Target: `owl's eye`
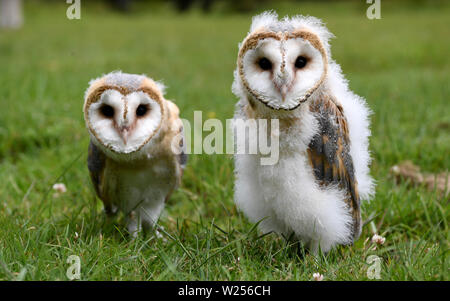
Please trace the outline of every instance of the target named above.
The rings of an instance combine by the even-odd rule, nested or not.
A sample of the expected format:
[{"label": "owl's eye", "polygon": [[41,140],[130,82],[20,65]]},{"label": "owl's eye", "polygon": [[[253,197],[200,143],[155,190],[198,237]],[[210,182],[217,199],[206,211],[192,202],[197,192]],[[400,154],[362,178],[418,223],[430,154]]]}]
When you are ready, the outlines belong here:
[{"label": "owl's eye", "polygon": [[306,66],[307,62],[307,58],[303,57],[304,56],[301,56],[297,57],[297,58],[295,62],[295,67],[299,69],[300,69]]},{"label": "owl's eye", "polygon": [[105,117],[110,118],[114,116],[114,108],[109,105],[105,105],[107,104],[103,105],[102,105],[100,109],[101,114]]},{"label": "owl's eye", "polygon": [[272,64],[270,60],[264,57],[262,58],[258,61],[258,63],[259,67],[264,70],[267,71],[267,70],[271,70],[272,68]]},{"label": "owl's eye", "polygon": [[142,117],[143,116],[147,113],[149,109],[147,105],[142,105],[142,104],[138,106],[136,110],[136,114],[138,117]]}]

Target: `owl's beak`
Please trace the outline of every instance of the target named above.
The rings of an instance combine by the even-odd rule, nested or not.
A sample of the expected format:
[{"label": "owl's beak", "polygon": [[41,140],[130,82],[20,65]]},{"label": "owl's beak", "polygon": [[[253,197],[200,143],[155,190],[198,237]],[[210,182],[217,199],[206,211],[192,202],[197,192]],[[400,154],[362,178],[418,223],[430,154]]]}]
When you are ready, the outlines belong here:
[{"label": "owl's beak", "polygon": [[129,136],[130,128],[128,127],[122,127],[120,130],[120,135],[125,145],[127,144],[127,141]]},{"label": "owl's beak", "polygon": [[282,85],[280,89],[280,93],[282,97],[283,102],[285,101],[288,90],[288,87],[286,85]]},{"label": "owl's beak", "polygon": [[282,101],[284,102],[289,91],[290,87],[290,81],[288,73],[285,70],[277,75],[275,82],[275,86],[276,88],[279,92],[282,97]]},{"label": "owl's beak", "polygon": [[283,103],[284,102],[286,98],[287,92],[288,94],[289,89],[288,85],[284,84],[278,85],[280,84],[275,84],[276,89],[277,89],[280,94],[282,98]]}]

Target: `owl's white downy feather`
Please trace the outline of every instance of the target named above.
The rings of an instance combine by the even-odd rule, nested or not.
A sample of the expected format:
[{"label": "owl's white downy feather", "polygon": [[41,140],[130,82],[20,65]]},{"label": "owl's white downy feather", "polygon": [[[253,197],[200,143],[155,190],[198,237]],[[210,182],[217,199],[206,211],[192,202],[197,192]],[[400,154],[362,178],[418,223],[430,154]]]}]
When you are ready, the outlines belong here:
[{"label": "owl's white downy feather", "polygon": [[[288,237],[293,233],[295,237],[302,241],[315,253],[319,247],[325,252],[330,250],[334,245],[352,243],[351,232],[352,217],[345,201],[346,192],[335,185],[321,186],[315,176],[312,168],[308,161],[307,151],[313,137],[319,133],[318,116],[309,110],[310,103],[324,95],[332,94],[343,107],[344,116],[347,120],[350,144],[350,153],[353,163],[355,177],[361,199],[368,200],[374,194],[374,183],[369,174],[370,154],[368,150],[369,124],[369,110],[364,99],[351,92],[339,66],[331,58],[329,39],[333,36],[318,18],[298,16],[279,20],[274,12],[266,12],[254,18],[247,38],[258,32],[269,32],[288,35],[293,32],[303,30],[318,37],[323,47],[323,52],[317,51],[317,46],[311,47],[314,42],[298,39],[277,40],[269,38],[258,41],[255,47],[242,54],[242,71],[238,67],[234,73],[233,92],[240,100],[236,107],[235,119],[264,118],[277,118],[281,120],[296,120],[288,127],[280,128],[280,152],[278,164],[270,166],[262,166],[258,155],[235,155],[235,203],[249,218],[252,222],[260,222],[260,230],[267,232],[273,231]],[[315,63],[307,66],[311,68],[308,73],[302,70],[284,71],[297,73],[286,77],[293,82],[292,94],[300,94],[316,82],[318,87],[312,87],[310,96],[306,95],[306,101],[284,111],[283,104],[294,99],[281,94],[272,87],[278,85],[275,79],[280,66],[292,64],[287,57],[289,53],[297,53],[313,56],[309,61]],[[272,76],[251,65],[252,60],[256,62],[260,56],[268,56],[273,65]],[[325,54],[326,66],[320,65],[319,55]],[[323,81],[316,80],[324,71],[326,75]],[[246,40],[238,46],[245,47]],[[278,49],[285,54],[277,54]],[[264,99],[267,94],[272,99]]]}]

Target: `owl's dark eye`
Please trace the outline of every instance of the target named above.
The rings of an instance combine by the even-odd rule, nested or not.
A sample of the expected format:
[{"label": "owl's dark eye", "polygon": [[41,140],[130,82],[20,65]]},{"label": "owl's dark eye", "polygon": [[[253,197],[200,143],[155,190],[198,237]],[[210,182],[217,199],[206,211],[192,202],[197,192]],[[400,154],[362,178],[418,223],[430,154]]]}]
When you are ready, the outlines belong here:
[{"label": "owl's dark eye", "polygon": [[272,65],[271,61],[264,57],[262,58],[258,61],[258,63],[259,67],[264,70],[266,70],[264,71],[270,70],[272,69]]},{"label": "owl's dark eye", "polygon": [[297,57],[297,58],[295,62],[295,67],[299,69],[300,69],[306,66],[307,62],[307,58],[303,57],[304,56],[301,56]]},{"label": "owl's dark eye", "polygon": [[136,110],[136,114],[138,117],[142,117],[143,116],[147,113],[149,109],[147,105],[142,105],[142,104],[138,106]]},{"label": "owl's dark eye", "polygon": [[108,118],[110,118],[114,116],[114,108],[109,105],[105,105],[107,104],[101,106],[100,111],[102,115]]}]

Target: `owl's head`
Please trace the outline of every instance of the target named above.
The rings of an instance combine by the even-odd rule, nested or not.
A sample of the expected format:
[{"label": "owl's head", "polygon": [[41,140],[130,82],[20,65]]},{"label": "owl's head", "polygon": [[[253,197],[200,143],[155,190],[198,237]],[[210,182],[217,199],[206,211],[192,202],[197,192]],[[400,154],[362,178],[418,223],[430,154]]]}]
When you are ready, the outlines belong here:
[{"label": "owl's head", "polygon": [[100,78],[91,81],[85,95],[84,116],[87,127],[95,144],[107,151],[117,154],[128,154],[137,152],[150,142],[159,133],[164,116],[164,110],[163,85],[152,80],[143,75],[126,74],[121,72],[112,72]]},{"label": "owl's head", "polygon": [[329,51],[328,41],[331,35],[317,18],[298,16],[279,20],[275,13],[266,12],[253,18],[252,26],[248,35],[240,45],[233,89],[234,93],[240,97],[244,95],[251,101],[260,102],[271,109],[278,110],[292,110],[298,107],[304,102],[318,89],[325,79],[327,74]]}]

